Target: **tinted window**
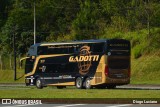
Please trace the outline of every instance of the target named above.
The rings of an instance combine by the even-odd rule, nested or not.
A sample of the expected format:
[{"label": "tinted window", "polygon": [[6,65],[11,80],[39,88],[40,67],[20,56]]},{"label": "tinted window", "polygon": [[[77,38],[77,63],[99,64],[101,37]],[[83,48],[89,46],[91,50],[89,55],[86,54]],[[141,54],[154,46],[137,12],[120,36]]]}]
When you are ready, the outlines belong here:
[{"label": "tinted window", "polygon": [[37,54],[39,55],[43,55],[47,54],[47,46],[40,46],[39,45]]},{"label": "tinted window", "polygon": [[125,69],[129,67],[130,63],[130,58],[128,57],[123,58],[125,57],[114,57],[110,56],[112,57],[108,57],[108,62],[109,68],[116,69]]},{"label": "tinted window", "polygon": [[39,46],[38,49],[38,55],[43,55],[56,54],[63,54],[74,53],[75,47],[73,46],[65,45],[61,46],[63,45],[58,45],[56,46]]},{"label": "tinted window", "polygon": [[57,47],[59,46],[52,48],[48,48],[48,53],[46,54],[64,54],[68,53],[68,48],[62,47]]},{"label": "tinted window", "polygon": [[103,52],[104,48],[104,43],[94,43],[96,44],[92,44],[92,50],[91,48],[92,52]]},{"label": "tinted window", "polygon": [[116,49],[123,50],[124,49],[125,50],[129,50],[130,48],[130,42],[126,40],[120,40],[122,39],[118,40],[114,39],[112,40],[108,40],[107,43],[107,48],[108,50],[112,49]]},{"label": "tinted window", "polygon": [[130,55],[130,42],[126,40],[122,40],[120,39],[121,40],[111,39],[113,40],[108,40],[107,43],[107,55],[111,56],[109,55],[114,56],[112,55],[120,56],[124,56],[128,55],[126,56]]},{"label": "tinted window", "polygon": [[74,53],[75,49],[75,47],[69,47],[68,49],[68,53]]}]

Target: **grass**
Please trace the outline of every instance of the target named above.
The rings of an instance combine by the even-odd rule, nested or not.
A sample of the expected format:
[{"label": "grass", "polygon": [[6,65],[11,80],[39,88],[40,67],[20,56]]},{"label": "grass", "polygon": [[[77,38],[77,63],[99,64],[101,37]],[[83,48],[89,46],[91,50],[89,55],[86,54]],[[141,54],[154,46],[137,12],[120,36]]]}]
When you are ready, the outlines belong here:
[{"label": "grass", "polygon": [[160,84],[160,77],[159,79],[160,75],[160,52],[156,52],[158,53],[155,53],[151,55],[145,55],[137,59],[132,59],[132,63],[131,61],[132,66],[131,71],[132,71],[131,74],[132,72],[131,79],[131,83],[134,84]]},{"label": "grass", "polygon": [[12,70],[0,70],[0,83],[24,83],[24,71],[22,70],[18,70],[17,73],[17,79],[18,80],[14,81],[14,71]]},{"label": "grass", "polygon": [[40,90],[33,88],[31,89],[20,89],[4,90],[0,90],[0,98],[159,98],[160,92],[160,90],[126,90],[116,89],[112,90],[104,89],[94,89],[88,90],[70,89],[59,89],[45,88],[41,90]]}]

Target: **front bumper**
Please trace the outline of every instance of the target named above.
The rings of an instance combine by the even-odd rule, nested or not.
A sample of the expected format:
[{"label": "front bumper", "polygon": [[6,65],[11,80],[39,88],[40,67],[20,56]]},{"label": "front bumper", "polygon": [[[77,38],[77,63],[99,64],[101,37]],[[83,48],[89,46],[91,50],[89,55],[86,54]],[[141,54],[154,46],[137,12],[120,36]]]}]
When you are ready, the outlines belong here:
[{"label": "front bumper", "polygon": [[32,85],[30,86],[35,85],[35,78],[32,76],[28,77],[26,77],[25,80],[26,86]]}]

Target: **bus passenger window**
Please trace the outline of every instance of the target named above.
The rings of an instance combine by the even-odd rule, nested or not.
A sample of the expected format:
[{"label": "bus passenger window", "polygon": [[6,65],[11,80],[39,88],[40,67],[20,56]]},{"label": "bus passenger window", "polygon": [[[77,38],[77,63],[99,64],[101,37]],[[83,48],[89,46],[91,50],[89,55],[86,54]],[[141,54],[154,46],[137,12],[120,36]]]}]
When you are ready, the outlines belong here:
[{"label": "bus passenger window", "polygon": [[91,48],[92,52],[103,52],[104,48],[104,43],[97,43],[92,45],[92,50]]},{"label": "bus passenger window", "polygon": [[68,53],[74,53],[74,47],[69,47],[68,49]]},{"label": "bus passenger window", "polygon": [[43,55],[47,54],[47,47],[45,46],[40,46],[39,45],[37,54],[39,55]]},{"label": "bus passenger window", "polygon": [[79,53],[80,49],[80,45],[75,45],[74,48],[74,53]]}]

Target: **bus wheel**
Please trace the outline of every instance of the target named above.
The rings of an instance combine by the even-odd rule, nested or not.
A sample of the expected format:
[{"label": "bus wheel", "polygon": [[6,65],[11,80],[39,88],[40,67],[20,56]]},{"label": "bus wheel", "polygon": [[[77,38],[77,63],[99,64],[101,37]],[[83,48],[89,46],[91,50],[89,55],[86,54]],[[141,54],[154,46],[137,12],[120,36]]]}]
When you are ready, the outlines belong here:
[{"label": "bus wheel", "polygon": [[79,76],[76,80],[76,81],[75,85],[76,83],[76,88],[81,89],[82,89],[83,85],[82,87],[82,80]]},{"label": "bus wheel", "polygon": [[84,87],[87,89],[91,89],[92,87],[90,82],[90,78],[86,78],[84,83]]},{"label": "bus wheel", "polygon": [[39,77],[36,81],[36,86],[38,89],[42,89],[43,87],[42,82],[40,78]]},{"label": "bus wheel", "polygon": [[108,84],[107,89],[115,89],[116,87],[116,85],[109,85]]}]

